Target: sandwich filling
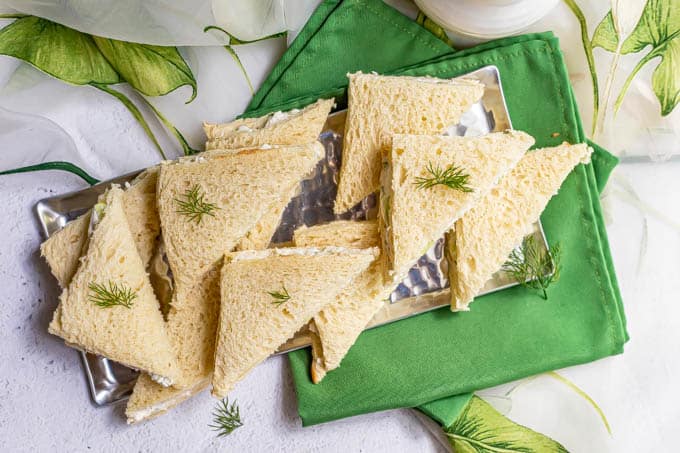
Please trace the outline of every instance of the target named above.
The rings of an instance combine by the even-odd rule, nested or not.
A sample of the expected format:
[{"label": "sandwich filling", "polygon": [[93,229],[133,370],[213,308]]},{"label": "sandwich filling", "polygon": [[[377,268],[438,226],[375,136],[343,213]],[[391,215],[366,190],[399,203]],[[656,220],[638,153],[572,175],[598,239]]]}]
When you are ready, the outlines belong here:
[{"label": "sandwich filling", "polygon": [[173,408],[174,407],[191,396],[199,390],[208,385],[208,380],[204,379],[193,386],[183,390],[177,393],[172,397],[142,409],[131,411],[126,414],[128,424],[134,424]]}]

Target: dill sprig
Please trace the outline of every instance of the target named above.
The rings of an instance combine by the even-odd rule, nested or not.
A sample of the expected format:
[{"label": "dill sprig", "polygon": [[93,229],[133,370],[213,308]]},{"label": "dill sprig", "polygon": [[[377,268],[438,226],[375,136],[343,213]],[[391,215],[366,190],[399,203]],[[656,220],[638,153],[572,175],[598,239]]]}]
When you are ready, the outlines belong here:
[{"label": "dill sprig", "polygon": [[469,174],[465,173],[463,169],[452,164],[452,165],[443,170],[439,165],[435,166],[430,162],[425,169],[432,177],[417,177],[414,183],[417,187],[422,189],[431,188],[437,185],[443,185],[452,189],[468,193],[474,191],[469,185]]},{"label": "dill sprig", "polygon": [[195,221],[199,225],[204,215],[208,215],[214,217],[214,211],[220,208],[216,205],[205,201],[205,194],[201,193],[199,185],[196,184],[183,195],[184,199],[175,199],[179,207],[176,212],[188,217],[190,221]]},{"label": "dill sprig", "polygon": [[212,414],[213,416],[213,423],[208,426],[218,432],[217,436],[220,437],[231,434],[234,430],[242,426],[243,424],[240,418],[239,408],[236,402],[229,404],[228,398],[225,398],[218,402]]},{"label": "dill sprig", "polygon": [[124,285],[119,285],[109,280],[107,284],[101,284],[92,282],[88,284],[88,287],[91,292],[88,297],[89,301],[98,306],[103,308],[107,308],[115,306],[122,306],[129,309],[133,306],[133,301],[137,296],[137,294],[129,288]]},{"label": "dill sprig", "polygon": [[532,235],[525,237],[521,246],[510,254],[508,261],[503,265],[502,270],[510,274],[516,280],[525,287],[542,291],[542,295],[543,299],[548,300],[547,289],[551,284],[559,279],[561,251],[558,243],[550,247],[547,251],[543,251],[536,242]]},{"label": "dill sprig", "polygon": [[288,292],[284,285],[282,285],[282,291],[267,291],[267,295],[268,293],[274,300],[270,302],[272,305],[279,306],[288,301],[291,297]]}]

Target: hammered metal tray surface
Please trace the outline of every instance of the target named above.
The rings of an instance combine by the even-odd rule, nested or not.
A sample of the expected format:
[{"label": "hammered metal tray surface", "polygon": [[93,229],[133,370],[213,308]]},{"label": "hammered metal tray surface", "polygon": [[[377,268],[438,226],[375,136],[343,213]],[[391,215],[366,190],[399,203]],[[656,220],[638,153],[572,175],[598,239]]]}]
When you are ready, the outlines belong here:
[{"label": "hammered metal tray surface", "polygon": [[[337,177],[340,165],[345,118],[345,110],[330,115],[319,138],[326,151],[325,158],[319,163],[313,176],[302,182],[299,195],[293,198],[283,214],[281,222],[271,243],[284,243],[290,241],[295,229],[303,225],[310,226],[338,219],[363,220],[377,218],[377,199],[372,194],[348,212],[340,216],[333,215],[333,207],[337,186]],[[449,295],[447,273],[447,263],[443,256],[443,237],[427,252],[409,272],[408,276],[394,291],[385,305],[369,324],[368,329],[449,305]],[[485,86],[483,99],[463,115],[459,124],[451,125],[446,132],[450,135],[473,136],[512,128],[505,103],[497,67],[487,66],[465,76],[480,80]],[[45,236],[49,236],[94,205],[99,194],[103,193],[111,183],[124,183],[133,179],[140,172],[133,172],[80,191],[41,200],[36,204],[35,208]],[[128,398],[138,372],[99,356],[83,353],[83,361],[95,405],[106,405]],[[500,271],[485,285],[482,295],[518,284]],[[310,340],[305,326],[294,337],[279,348],[279,354],[310,345]],[[547,249],[547,245],[540,223],[535,223],[534,233],[538,244]]]}]

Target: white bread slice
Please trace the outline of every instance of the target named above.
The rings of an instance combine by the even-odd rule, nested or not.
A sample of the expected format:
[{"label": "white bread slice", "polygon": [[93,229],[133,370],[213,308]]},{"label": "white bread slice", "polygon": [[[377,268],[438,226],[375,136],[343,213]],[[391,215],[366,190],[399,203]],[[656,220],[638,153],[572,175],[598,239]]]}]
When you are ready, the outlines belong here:
[{"label": "white bread slice", "polygon": [[[333,301],[339,292],[344,288],[375,259],[378,253],[378,249],[346,249],[334,247],[320,248],[288,248],[230,253],[225,255],[221,279],[221,304],[212,392],[214,396],[223,397],[254,367],[269,356],[326,305]],[[273,304],[276,300],[269,292],[286,292],[289,298],[279,305]]]},{"label": "white bread slice", "polygon": [[458,122],[462,114],[482,97],[485,87],[478,81],[466,79],[453,79],[447,80],[430,77],[409,77],[383,76],[359,73],[349,74],[348,107],[338,188],[334,209],[336,214],[344,213],[380,187],[381,153],[389,148],[392,134],[440,134],[449,126]]},{"label": "white bread slice", "polygon": [[152,380],[150,376],[144,373],[139,376],[135,384],[132,394],[127,402],[125,413],[128,424],[135,424],[156,417],[165,413],[205,389],[210,384],[210,373],[202,379],[198,379],[193,382],[184,389],[179,389],[175,387],[164,387]]},{"label": "white bread slice", "polygon": [[[155,189],[159,167],[151,167],[137,176],[123,195],[125,216],[135,241],[135,245],[146,269],[153,254],[153,250],[160,231],[160,225],[155,200]],[[62,289],[68,287],[88,246],[89,238],[88,232],[91,214],[91,209],[67,225],[49,238],[41,246],[41,252]],[[55,335],[60,335],[61,304],[55,310],[52,323],[50,327]]]},{"label": "white bread slice", "polygon": [[183,384],[184,388],[171,387],[165,388],[155,382],[147,375],[141,375],[126,406],[126,416],[129,424],[136,423],[160,414],[172,408],[207,387],[213,370],[216,333],[219,311],[219,266],[205,274],[201,283],[195,286],[193,290],[182,299],[174,300],[168,315],[167,329],[173,343],[184,378]]},{"label": "white bread slice", "polygon": [[[509,130],[477,137],[394,135],[392,143],[392,151],[387,155],[386,166],[383,175],[379,217],[383,239],[383,249],[386,280],[399,282],[408,271],[463,214],[490,191],[500,178],[510,171],[534,142],[532,137],[522,132]],[[424,188],[415,185],[419,178],[430,178],[428,167],[444,170],[454,165],[469,175],[468,186],[472,191],[466,192],[441,185]]]},{"label": "white bread slice", "polygon": [[264,213],[256,225],[243,237],[238,242],[234,250],[258,250],[266,248],[270,245],[272,238],[279,226],[284,212],[290,203],[292,199],[300,193],[300,186],[298,185],[292,189],[289,193],[281,196],[278,201],[271,205],[268,211]]},{"label": "white bread slice", "polygon": [[[178,381],[181,373],[168,336],[160,309],[137,249],[124,212],[124,191],[113,185],[101,199],[105,205],[103,216],[95,227],[90,239],[88,249],[72,280],[60,297],[60,309],[55,312],[55,318],[49,328],[50,333],[61,336],[66,342],[80,349],[107,357],[129,367],[142,370],[158,376],[158,380],[169,383]],[[119,288],[131,291],[135,295],[129,307],[119,305],[104,307],[96,305],[92,299],[95,295],[92,284],[102,285],[110,289],[115,284]]]},{"label": "white bread slice", "polygon": [[[124,194],[124,210],[140,256],[146,267],[152,255],[156,240],[160,230],[160,225],[155,200],[155,194],[158,171],[158,167],[152,167],[138,175]],[[90,220],[90,209],[84,214],[68,223],[60,230],[51,236],[40,245],[41,254],[46,260],[53,274],[62,288],[67,287],[76,271],[80,257],[84,254],[88,237],[88,228]]]},{"label": "white bread slice", "polygon": [[510,172],[484,198],[457,221],[447,244],[448,254],[454,260],[448,264],[451,284],[451,307],[453,311],[467,310],[469,304],[495,272],[500,269],[514,248],[520,244],[524,237],[532,232],[533,226],[551,199],[558,191],[563,182],[577,164],[589,162],[592,149],[583,144],[572,145],[565,143],[557,147],[540,149],[528,152]]},{"label": "white bread slice", "polygon": [[377,220],[354,221],[352,220],[337,220],[328,223],[316,225],[311,227],[304,226],[300,227],[294,231],[293,241],[297,247],[313,247],[336,246],[359,249],[375,247],[379,247],[380,239]]},{"label": "white bread slice", "polygon": [[[215,265],[213,270],[209,271],[201,282],[183,297],[173,299],[173,308],[168,315],[168,327],[186,380],[184,389],[176,388],[165,388],[151,380],[146,374],[139,377],[126,407],[127,423],[133,424],[156,416],[174,407],[207,387],[213,372],[216,330],[219,300],[219,266]],[[239,239],[236,250],[263,249],[269,245],[272,236],[280,221],[281,215],[293,195],[299,191],[297,185],[286,195],[279,198],[262,216],[258,222],[246,235]],[[227,151],[208,151],[202,156],[208,158],[213,155],[237,154],[243,150],[229,150]]]},{"label": "white bread slice", "polygon": [[[312,354],[311,375],[314,383],[320,382],[327,372],[337,368],[357,338],[376,313],[381,309],[396,284],[384,284],[380,261],[376,260],[364,271],[356,277],[351,286],[343,290],[332,303],[323,308],[315,317],[310,326],[312,341]],[[308,228],[304,227],[295,231],[294,238],[296,247],[328,246],[333,245],[341,247],[364,248],[379,246],[380,236],[377,221],[369,221],[337,221]]]},{"label": "white bread slice", "polygon": [[90,221],[91,210],[89,210],[84,214],[69,222],[60,230],[52,235],[45,241],[40,246],[41,255],[45,258],[52,273],[57,280],[61,288],[67,287],[76,271],[88,239],[88,228]]},{"label": "white bread slice", "polygon": [[299,145],[317,141],[327,117],[334,103],[334,99],[320,99],[314,103],[300,110],[295,109],[287,112],[274,112],[262,117],[256,118],[239,119],[228,124],[216,124],[204,123],[203,127],[208,139],[206,146],[206,150],[262,146],[266,144],[275,145]]},{"label": "white bread slice", "polygon": [[139,253],[145,266],[149,263],[155,251],[156,241],[160,233],[160,222],[156,202],[156,189],[159,171],[159,165],[149,168],[136,177],[125,191],[124,196],[124,210]]},{"label": "white bread slice", "polygon": [[[203,274],[213,267],[221,258],[225,251],[233,250],[239,241],[275,203],[279,203],[284,194],[289,194],[307,174],[311,172],[324,153],[323,147],[317,142],[308,145],[261,149],[246,149],[209,154],[205,157],[191,158],[161,165],[157,191],[158,206],[168,260],[174,276],[175,289],[174,300],[182,299],[198,282]],[[178,212],[179,203],[191,188],[197,188],[206,203],[214,205],[215,209],[198,222]]]},{"label": "white bread slice", "polygon": [[[214,367],[215,344],[217,323],[219,312],[219,265],[207,273],[202,283],[196,287],[171,310],[168,316],[167,326],[179,357],[179,364],[187,379],[186,388],[164,387],[155,382],[146,374],[141,375],[135,385],[125,411],[128,424],[134,424],[161,414],[171,409],[204,389],[208,386]],[[261,229],[242,238],[236,249],[241,250],[251,249],[258,250],[264,249],[269,245],[271,234],[263,233]],[[274,222],[273,216],[269,212],[261,220],[256,227]],[[279,215],[274,223],[278,224]],[[267,221],[268,216],[273,220]]]}]

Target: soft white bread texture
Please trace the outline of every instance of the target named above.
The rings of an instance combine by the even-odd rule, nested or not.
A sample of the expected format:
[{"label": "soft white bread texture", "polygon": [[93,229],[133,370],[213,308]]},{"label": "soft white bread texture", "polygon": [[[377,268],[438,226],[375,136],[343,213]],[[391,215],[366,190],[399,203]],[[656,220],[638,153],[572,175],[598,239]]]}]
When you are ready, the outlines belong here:
[{"label": "soft white bread texture", "polygon": [[[374,316],[382,307],[395,285],[383,283],[380,260],[376,260],[364,271],[356,277],[351,286],[347,287],[336,297],[335,301],[323,308],[314,318],[311,334],[313,343],[312,352],[311,376],[314,383],[320,382],[327,372],[337,368],[359,335]],[[342,247],[361,248],[378,247],[380,239],[377,221],[336,221],[326,224],[296,230],[294,237],[295,247],[314,247],[334,245]]]},{"label": "soft white bread texture", "polygon": [[202,280],[186,297],[173,301],[168,314],[167,329],[173,344],[184,379],[182,383],[184,388],[166,388],[156,383],[146,375],[140,376],[126,407],[126,416],[129,423],[135,423],[157,415],[168,410],[207,387],[213,370],[216,333],[219,310],[219,269],[217,266],[205,274]]},{"label": "soft white bread texture", "polygon": [[[132,234],[135,240],[135,245],[146,268],[151,258],[160,227],[155,200],[155,189],[159,167],[153,167],[138,175],[123,195],[125,214]],[[88,233],[91,213],[91,209],[68,224],[45,241],[41,246],[41,253],[45,258],[53,274],[57,279],[61,288],[65,288],[69,285],[88,246],[89,237]],[[57,305],[51,326],[57,336],[61,330],[60,321],[61,317],[60,312],[61,306]]]},{"label": "soft white bread texture", "polygon": [[74,220],[68,223],[60,230],[52,235],[40,245],[41,254],[47,262],[52,273],[57,280],[61,288],[67,287],[76,271],[79,263],[80,258],[83,254],[88,238],[88,228],[90,221],[91,210],[87,212]]},{"label": "soft white bread texture", "polygon": [[[66,342],[80,349],[106,357],[130,367],[152,373],[171,382],[178,381],[180,373],[160,309],[137,249],[124,212],[124,192],[116,186],[112,186],[103,198],[105,205],[103,217],[97,224],[91,236],[87,252],[73,278],[60,297],[60,308],[55,313],[55,318],[49,328],[50,333],[61,336]],[[93,293],[90,284],[97,284],[109,287],[114,284],[133,292],[135,296],[130,307],[121,306],[101,307],[92,302]]]},{"label": "soft white bread texture", "polygon": [[[168,317],[167,326],[177,352],[180,367],[183,372],[185,388],[165,388],[155,383],[147,376],[140,377],[127,404],[126,413],[128,423],[136,423],[163,413],[179,404],[207,387],[213,370],[215,350],[216,328],[219,311],[219,277],[220,261],[218,256],[218,260],[190,291],[186,291],[182,297],[174,297]],[[279,223],[281,215],[292,195],[298,191],[299,184],[295,183],[285,196],[279,189],[279,198],[260,218],[256,225],[239,239],[235,248],[239,250],[252,249],[263,249],[268,246],[272,235]],[[202,156],[208,163],[213,156],[238,155],[243,152],[250,153],[249,149],[207,152]],[[216,247],[220,254],[224,251],[223,244],[217,243]],[[285,154],[289,148],[281,147]]]},{"label": "soft white bread texture", "polygon": [[[254,367],[269,356],[326,305],[332,302],[340,291],[352,283],[355,277],[367,268],[378,254],[377,248],[360,250],[328,247],[324,248],[289,248],[231,253],[225,255],[221,279],[221,304],[212,392],[214,396],[223,397]],[[278,305],[270,292],[284,292],[290,296]]]},{"label": "soft white bread texture", "polygon": [[[324,153],[323,147],[317,142],[309,145],[261,149],[245,149],[234,152],[212,153],[205,157],[182,159],[178,162],[161,165],[157,191],[158,207],[168,259],[175,281],[175,300],[183,298],[197,283],[203,274],[213,267],[221,258],[225,251],[233,250],[239,240],[251,230],[266,212],[299,185],[300,181],[313,170]],[[179,202],[187,199],[187,193],[193,189],[197,189],[205,202],[215,206],[210,215],[204,215],[198,222],[178,212]]]},{"label": "soft white bread texture", "polygon": [[[126,415],[128,424],[138,423],[166,412],[207,387],[214,368],[216,330],[219,313],[219,265],[206,274],[202,282],[184,298],[175,302],[168,315],[167,325],[178,356],[179,365],[186,379],[186,388],[164,387],[155,382],[147,375],[142,374],[136,383],[126,407]],[[248,240],[242,239],[236,249],[241,250],[251,249],[258,250],[266,248],[270,241],[271,233],[268,237],[259,230],[252,235],[247,235]],[[256,226],[266,225],[268,213]]]},{"label": "soft white bread texture", "polygon": [[377,220],[356,221],[348,220],[339,220],[317,225],[311,227],[303,226],[295,230],[293,241],[297,247],[313,247],[336,246],[361,249],[375,247],[379,246],[379,236]]},{"label": "soft white bread texture", "polygon": [[557,193],[563,182],[577,164],[589,162],[592,149],[583,144],[572,145],[565,143],[557,147],[540,149],[528,152],[510,172],[478,203],[456,222],[454,230],[449,236],[447,245],[448,255],[454,261],[449,263],[452,301],[451,306],[453,311],[467,310],[469,304],[495,272],[500,269],[512,251],[533,229],[533,223],[537,221],[551,198]]},{"label": "soft white bread texture", "polygon": [[[160,230],[160,225],[157,212],[155,195],[158,167],[152,167],[139,175],[131,184],[124,194],[124,210],[140,256],[146,267],[152,255],[156,240]],[[70,222],[41,244],[41,253],[45,258],[52,272],[62,288],[67,287],[77,269],[80,257],[84,254],[88,238],[88,228],[90,220],[90,210],[76,219]]]},{"label": "soft white bread texture", "polygon": [[462,114],[482,97],[485,87],[476,80],[462,79],[445,80],[428,77],[406,77],[384,76],[359,73],[349,74],[348,109],[343,144],[342,162],[339,177],[338,189],[334,209],[337,214],[344,212],[378,189],[381,167],[381,151],[389,149],[392,134],[440,134],[449,126],[458,122]]},{"label": "soft white bread texture", "polygon": [[[383,239],[383,252],[386,261],[386,280],[399,281],[417,261],[468,210],[494,187],[499,179],[510,171],[534,142],[532,137],[522,132],[509,130],[477,137],[465,137],[398,135],[393,136],[392,150],[387,156],[382,185],[379,217]],[[416,186],[418,178],[432,178],[428,168],[445,170],[454,165],[468,176],[468,187],[473,191],[465,192],[441,184],[426,188]]]},{"label": "soft white bread texture", "polygon": [[292,198],[300,193],[300,186],[297,185],[287,194],[281,196],[278,201],[271,206],[268,211],[264,213],[256,225],[250,230],[237,242],[236,250],[256,250],[263,249],[268,247],[281,221],[282,215],[289,204]]},{"label": "soft white bread texture", "polygon": [[254,147],[267,144],[290,145],[296,145],[309,143],[317,141],[327,117],[334,103],[334,99],[321,99],[301,110],[294,110],[286,112],[275,112],[262,117],[241,119],[225,124],[216,124],[204,123],[204,130],[208,139],[205,150],[222,149],[231,149],[245,147]]},{"label": "soft white bread texture", "polygon": [[155,251],[157,237],[160,233],[160,222],[156,205],[156,189],[159,170],[157,165],[146,170],[136,177],[125,191],[124,196],[124,210],[137,248],[144,264],[148,264]]},{"label": "soft white bread texture", "polygon": [[184,389],[179,389],[175,387],[164,387],[152,380],[148,374],[141,374],[135,384],[132,394],[128,400],[125,412],[128,424],[133,424],[150,419],[163,414],[205,389],[208,385],[210,381],[210,375],[195,381],[190,385]]}]

